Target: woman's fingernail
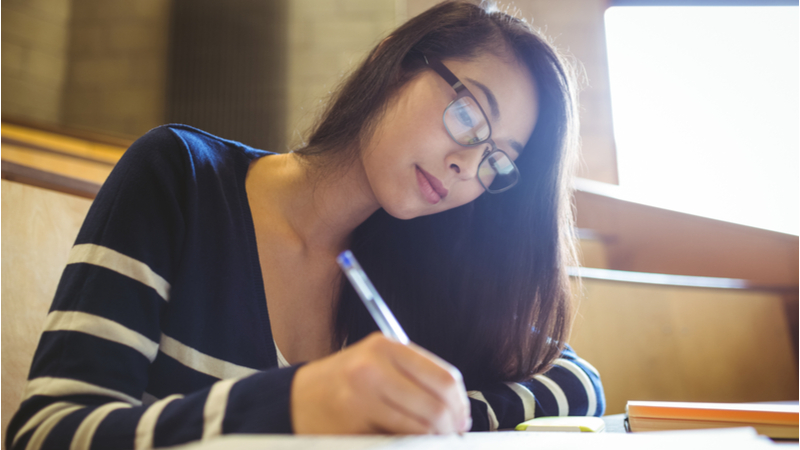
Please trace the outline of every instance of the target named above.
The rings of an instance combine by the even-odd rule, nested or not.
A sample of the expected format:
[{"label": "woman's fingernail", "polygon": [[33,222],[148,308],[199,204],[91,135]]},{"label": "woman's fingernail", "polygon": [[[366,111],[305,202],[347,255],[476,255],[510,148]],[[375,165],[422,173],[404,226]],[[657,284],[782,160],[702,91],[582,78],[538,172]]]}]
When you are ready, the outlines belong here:
[{"label": "woman's fingernail", "polygon": [[466,418],[462,421],[461,431],[466,432],[470,431],[470,430],[472,426],[472,420],[471,416]]}]

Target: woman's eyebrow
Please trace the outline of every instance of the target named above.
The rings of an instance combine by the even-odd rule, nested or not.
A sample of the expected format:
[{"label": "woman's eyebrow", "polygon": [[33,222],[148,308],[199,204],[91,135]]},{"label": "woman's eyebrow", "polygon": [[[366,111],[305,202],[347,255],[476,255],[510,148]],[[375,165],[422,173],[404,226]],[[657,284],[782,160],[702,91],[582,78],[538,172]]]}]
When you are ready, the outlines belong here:
[{"label": "woman's eyebrow", "polygon": [[467,80],[479,87],[485,95],[488,101],[490,107],[492,118],[493,120],[498,121],[500,118],[500,114],[497,102],[495,97],[491,90],[486,86],[479,82],[471,78],[467,78]]},{"label": "woman's eyebrow", "polygon": [[[469,81],[477,86],[482,90],[486,97],[490,107],[492,119],[497,122],[500,118],[500,114],[498,104],[492,91],[485,85],[471,78],[465,78]],[[516,140],[511,139],[507,141],[511,147],[520,155],[525,147]]]}]

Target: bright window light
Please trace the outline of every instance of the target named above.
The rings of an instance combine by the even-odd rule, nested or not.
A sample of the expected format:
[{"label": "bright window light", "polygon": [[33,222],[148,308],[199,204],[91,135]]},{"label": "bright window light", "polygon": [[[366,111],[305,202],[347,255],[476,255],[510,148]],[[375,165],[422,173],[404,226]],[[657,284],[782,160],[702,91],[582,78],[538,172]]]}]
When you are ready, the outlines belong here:
[{"label": "bright window light", "polygon": [[798,180],[800,117],[798,7],[654,7],[622,7],[610,7],[605,15],[611,87],[612,108],[618,161],[620,189],[627,198],[652,205],[716,219],[797,235],[800,200]]}]

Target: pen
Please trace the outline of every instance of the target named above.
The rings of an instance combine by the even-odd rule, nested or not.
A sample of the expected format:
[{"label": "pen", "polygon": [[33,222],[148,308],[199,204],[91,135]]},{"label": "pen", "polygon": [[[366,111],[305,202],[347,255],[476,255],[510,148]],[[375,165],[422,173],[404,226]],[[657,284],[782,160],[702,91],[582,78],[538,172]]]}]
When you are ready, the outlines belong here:
[{"label": "pen", "polygon": [[405,345],[409,344],[409,339],[391,311],[385,303],[367,276],[350,250],[346,250],[337,257],[337,261],[380,329],[385,336]]},{"label": "pen", "polygon": [[[346,250],[337,257],[337,261],[382,332],[387,337],[405,345],[409,345],[409,339],[404,331],[367,276],[350,250]],[[462,437],[464,433],[459,430],[458,435]]]}]

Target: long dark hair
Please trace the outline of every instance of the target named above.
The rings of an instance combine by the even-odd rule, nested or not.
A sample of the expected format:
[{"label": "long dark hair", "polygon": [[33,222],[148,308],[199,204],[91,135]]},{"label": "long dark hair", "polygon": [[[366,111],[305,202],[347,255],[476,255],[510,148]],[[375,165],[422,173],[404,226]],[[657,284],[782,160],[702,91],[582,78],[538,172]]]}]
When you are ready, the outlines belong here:
[{"label": "long dark hair", "polygon": [[[570,180],[576,143],[575,93],[572,72],[553,47],[524,21],[500,11],[457,0],[439,4],[405,23],[374,49],[340,88],[312,133],[306,148],[295,151],[310,163],[333,167],[352,163],[371,134],[389,99],[408,81],[426,69],[420,54],[433,55],[442,60],[474,58],[487,51],[506,51],[526,66],[533,76],[539,99],[539,117],[526,148],[516,161],[522,176],[518,186],[499,195],[483,194],[472,203],[442,213],[401,221],[379,210],[355,230],[350,247],[412,340],[446,359],[461,370],[469,388],[495,381],[519,381],[546,370],[563,349],[572,318],[572,304],[566,266],[574,261]],[[340,344],[353,343],[377,328],[349,284],[341,282],[334,340]]]}]

